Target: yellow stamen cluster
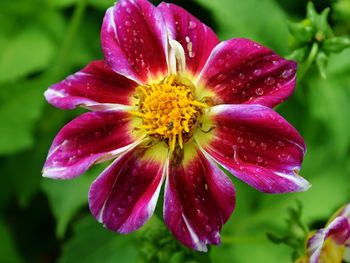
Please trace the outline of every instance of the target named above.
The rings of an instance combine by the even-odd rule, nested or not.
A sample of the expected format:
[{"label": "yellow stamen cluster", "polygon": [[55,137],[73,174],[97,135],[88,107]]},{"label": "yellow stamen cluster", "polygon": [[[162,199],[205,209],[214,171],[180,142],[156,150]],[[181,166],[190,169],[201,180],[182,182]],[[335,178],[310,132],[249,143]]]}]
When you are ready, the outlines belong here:
[{"label": "yellow stamen cluster", "polygon": [[197,125],[198,118],[201,114],[203,109],[207,105],[196,100],[194,96],[194,88],[191,82],[187,80],[179,80],[175,75],[164,78],[160,83],[138,86],[136,98],[139,100],[138,105],[138,110],[131,113],[142,118],[142,124],[140,128],[145,130],[147,134],[156,139],[166,141],[172,153],[177,145],[183,149],[183,144],[191,138],[194,130]]}]

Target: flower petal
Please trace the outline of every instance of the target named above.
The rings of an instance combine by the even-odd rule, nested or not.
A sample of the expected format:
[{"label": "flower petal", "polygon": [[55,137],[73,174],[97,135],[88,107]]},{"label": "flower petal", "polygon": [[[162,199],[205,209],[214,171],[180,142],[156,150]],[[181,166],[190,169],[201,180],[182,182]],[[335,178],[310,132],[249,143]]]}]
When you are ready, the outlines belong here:
[{"label": "flower petal", "polygon": [[216,35],[211,29],[185,10],[177,5],[165,3],[161,3],[157,8],[161,11],[166,23],[171,38],[179,42],[183,47],[185,52],[187,69],[194,75],[200,72],[204,66],[212,50],[219,42],[219,41]]},{"label": "flower petal", "polygon": [[288,61],[279,56],[267,48],[247,39],[237,39],[239,38],[221,42],[212,52],[201,74],[198,85],[214,93],[218,98],[213,98],[215,104],[240,104],[244,103],[253,104],[259,104],[272,107],[287,99],[293,92],[295,85],[296,62]]},{"label": "flower petal", "polygon": [[[321,257],[331,257],[329,256],[340,258],[336,261],[331,262],[340,262],[343,255],[343,249],[339,248],[339,253],[334,253],[337,251],[337,247],[344,245],[345,241],[350,238],[350,225],[347,219],[343,216],[339,216],[334,219],[325,229],[321,229],[317,231],[315,235],[314,235],[308,240],[307,249],[310,256],[310,263],[318,263],[321,255]],[[322,253],[328,253],[326,251],[331,251],[333,255],[322,255]],[[321,251],[327,246],[334,246],[328,248],[323,252]],[[326,244],[328,239],[332,239],[330,243]]]},{"label": "flower petal", "polygon": [[205,116],[211,120],[211,131],[206,133],[200,131],[195,134],[195,138],[202,148],[218,162],[237,177],[260,191],[270,193],[281,193],[299,191],[303,191],[309,188],[309,183],[297,174],[300,168],[305,151],[305,147],[303,139],[293,127],[277,113],[267,107],[259,105],[220,105],[212,108]]},{"label": "flower petal", "polygon": [[102,223],[108,228],[119,233],[128,233],[139,228],[150,218],[154,211],[163,179],[166,171],[167,149],[161,143],[150,148],[146,148],[141,145],[123,154],[108,167],[92,184],[89,193],[89,203],[92,214]]},{"label": "flower petal", "polygon": [[167,63],[166,59],[167,49],[167,32],[163,17],[157,8],[145,0],[121,0],[112,7],[107,10],[104,19],[101,32],[102,49],[107,62],[115,72],[125,75],[143,84],[148,78],[157,78],[161,75],[164,76],[167,71]]},{"label": "flower petal", "polygon": [[45,96],[48,102],[59,108],[66,109],[72,109],[78,106],[82,106],[86,108],[93,109],[110,106],[117,107],[117,104],[130,105],[133,92],[138,84],[133,81],[112,71],[103,61],[94,61],[80,71],[60,82],[51,86],[45,93]]},{"label": "flower petal", "polygon": [[63,179],[68,179],[73,178],[83,173],[96,162],[111,158],[115,155],[131,147],[134,143],[138,143],[132,133],[130,126],[131,118],[128,113],[120,111],[106,111],[104,112],[90,112],[83,114],[64,126],[55,138],[49,151],[47,159],[43,169],[43,176],[52,178]]},{"label": "flower petal", "polygon": [[206,244],[220,244],[220,231],[223,224],[227,221],[234,209],[235,205],[235,190],[229,178],[209,159],[192,144],[186,144],[182,156],[181,152],[176,152],[169,165],[169,172],[165,188],[164,215],[165,222],[175,237],[185,245],[193,249],[203,251],[207,251]]}]

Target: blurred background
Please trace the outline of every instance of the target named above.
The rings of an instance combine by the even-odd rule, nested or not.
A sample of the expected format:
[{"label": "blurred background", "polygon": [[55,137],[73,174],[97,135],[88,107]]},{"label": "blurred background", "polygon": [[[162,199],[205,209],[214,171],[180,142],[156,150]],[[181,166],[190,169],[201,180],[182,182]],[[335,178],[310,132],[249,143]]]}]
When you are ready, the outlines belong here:
[{"label": "blurred background", "polygon": [[[288,30],[288,21],[299,22],[305,18],[307,1],[299,0],[186,0],[170,1],[182,6],[214,29],[222,40],[237,37],[246,37],[266,45],[282,56],[287,56],[304,44],[306,55],[298,58],[304,70],[303,77],[299,79],[295,94],[276,110],[298,129],[305,139],[308,151],[300,174],[314,185],[308,192],[282,195],[268,195],[260,193],[231,176],[237,191],[237,208],[222,231],[222,246],[210,247],[209,254],[192,252],[179,244],[167,231],[158,212],[145,227],[131,235],[123,236],[110,232],[94,220],[87,207],[87,194],[90,184],[104,167],[98,166],[79,178],[69,181],[58,181],[42,178],[41,171],[48,150],[55,135],[63,125],[82,112],[82,110],[64,111],[52,107],[44,100],[43,93],[48,86],[84,67],[88,62],[102,58],[99,34],[105,10],[113,4],[114,0],[0,0],[0,213],[0,263],[49,262],[69,263],[150,262],[233,262],[241,263],[260,262],[279,263],[292,261],[293,247],[301,246],[288,237],[303,236],[292,223],[299,222],[312,229],[322,227],[333,212],[350,200],[350,49],[327,54],[327,64],[307,65],[307,57],[312,41],[296,45]],[[318,0],[313,3],[318,13],[327,7],[331,7],[328,21],[335,35],[350,36],[350,0]],[[327,78],[322,78],[319,73],[321,65]],[[290,245],[275,244],[282,241]]]}]

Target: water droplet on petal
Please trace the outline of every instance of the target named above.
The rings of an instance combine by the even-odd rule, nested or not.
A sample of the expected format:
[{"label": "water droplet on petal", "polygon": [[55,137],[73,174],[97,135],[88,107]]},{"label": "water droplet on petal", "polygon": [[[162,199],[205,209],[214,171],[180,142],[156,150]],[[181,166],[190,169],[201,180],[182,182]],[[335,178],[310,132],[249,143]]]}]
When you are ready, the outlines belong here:
[{"label": "water droplet on petal", "polygon": [[220,59],[218,60],[216,65],[220,67],[224,65],[225,61],[222,59]]},{"label": "water droplet on petal", "polygon": [[195,22],[191,21],[189,21],[189,23],[188,27],[191,31],[191,29],[195,29],[197,26],[197,24]]},{"label": "water droplet on petal", "polygon": [[205,229],[207,232],[211,232],[212,230],[212,229],[208,224],[207,226],[206,224]]},{"label": "water droplet on petal", "polygon": [[285,79],[289,78],[292,74],[293,73],[293,69],[288,69],[284,71],[283,71],[281,75],[281,77]]},{"label": "water droplet on petal", "polygon": [[262,150],[266,150],[267,148],[267,144],[263,142],[259,144],[261,145],[260,146]]},{"label": "water droplet on petal", "polygon": [[256,159],[257,162],[259,163],[263,162],[263,158],[260,156],[259,155]]},{"label": "water droplet on petal", "polygon": [[275,84],[275,78],[270,76],[271,77],[267,77],[264,82],[265,82],[266,85],[271,85]]},{"label": "water droplet on petal", "polygon": [[132,196],[128,196],[127,199],[127,200],[129,203],[133,201],[133,197]]},{"label": "water droplet on petal", "polygon": [[123,215],[125,212],[125,208],[120,207],[118,208],[117,209],[118,213],[121,215]]},{"label": "water droplet on petal", "polygon": [[245,140],[241,137],[237,137],[237,142],[239,143],[243,143],[244,141]]},{"label": "water droplet on petal", "polygon": [[249,144],[251,147],[255,147],[256,146],[256,142],[254,140],[250,140],[249,143]]},{"label": "water droplet on petal", "polygon": [[253,74],[254,76],[258,76],[261,75],[262,71],[261,69],[258,69],[254,70]]},{"label": "water droplet on petal", "polygon": [[203,217],[204,216],[203,212],[199,209],[197,209],[197,214],[199,217]]},{"label": "water droplet on petal", "polygon": [[222,74],[218,75],[217,79],[218,81],[222,81],[226,79],[226,75],[225,74]]},{"label": "water droplet on petal", "polygon": [[256,90],[256,94],[260,96],[264,94],[264,90],[261,88],[257,88]]},{"label": "water droplet on petal", "polygon": [[130,8],[126,8],[126,12],[129,14],[131,14],[131,9]]},{"label": "water droplet on petal", "polygon": [[130,21],[127,20],[124,22],[125,26],[130,26],[131,25]]},{"label": "water droplet on petal", "polygon": [[240,80],[241,78],[241,80],[245,79],[245,75],[243,73],[239,73],[239,75],[238,76]]}]

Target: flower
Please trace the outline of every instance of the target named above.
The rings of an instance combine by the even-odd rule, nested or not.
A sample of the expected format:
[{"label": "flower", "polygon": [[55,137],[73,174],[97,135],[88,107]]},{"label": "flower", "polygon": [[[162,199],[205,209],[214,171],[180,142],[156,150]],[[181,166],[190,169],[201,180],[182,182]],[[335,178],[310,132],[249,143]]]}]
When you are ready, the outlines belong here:
[{"label": "flower", "polygon": [[314,233],[308,238],[307,242],[306,255],[296,261],[299,263],[333,263],[350,262],[350,204],[348,204],[341,209],[332,216],[330,221],[327,224],[325,228],[320,229]]},{"label": "flower", "polygon": [[227,221],[235,207],[235,190],[230,180],[218,166],[220,165],[251,186],[265,193],[281,193],[307,190],[309,183],[298,174],[305,151],[305,145],[302,138],[290,124],[270,108],[285,100],[294,91],[296,64],[282,58],[270,50],[250,40],[237,38],[219,43],[218,39],[212,30],[182,8],[172,4],[162,3],[156,7],[145,0],[122,0],[106,11],[102,27],[101,37],[104,60],[91,62],[87,67],[48,89],[45,93],[47,101],[58,108],[72,109],[78,106],[91,110],[67,124],[57,135],[50,149],[43,171],[43,176],[60,179],[71,179],[83,173],[94,164],[115,158],[112,163],[93,183],[89,192],[89,203],[92,214],[109,229],[121,233],[128,233],[141,227],[153,214],[163,181],[165,181],[164,198],[164,221],[174,236],[185,245],[196,250],[206,251],[206,244],[219,244],[222,225]]}]

